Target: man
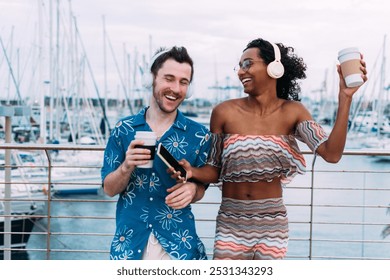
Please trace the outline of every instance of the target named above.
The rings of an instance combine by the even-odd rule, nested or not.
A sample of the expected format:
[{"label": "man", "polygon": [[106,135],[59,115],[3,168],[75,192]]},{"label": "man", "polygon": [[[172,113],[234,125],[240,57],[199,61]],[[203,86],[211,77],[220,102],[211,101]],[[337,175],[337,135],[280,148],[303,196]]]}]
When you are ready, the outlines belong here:
[{"label": "man", "polygon": [[105,193],[112,197],[119,194],[116,213],[116,230],[111,247],[111,259],[207,259],[205,248],[198,236],[195,227],[195,220],[189,204],[203,198],[206,186],[192,182],[177,183],[167,171],[167,167],[158,157],[154,158],[153,167],[148,169],[136,167],[146,164],[151,157],[149,149],[136,148],[135,146],[145,144],[140,140],[134,140],[136,131],[153,131],[157,136],[157,144],[161,143],[178,159],[184,158],[197,166],[202,166],[206,161],[210,143],[210,134],[207,128],[183,116],[178,108],[185,98],[193,77],[193,62],[184,47],[174,47],[168,50],[160,50],[151,61],[150,69],[153,80],[151,84],[152,92],[150,106],[143,109],[136,115],[123,118],[116,125],[109,138],[104,156],[104,162],[102,170],[102,178]]}]

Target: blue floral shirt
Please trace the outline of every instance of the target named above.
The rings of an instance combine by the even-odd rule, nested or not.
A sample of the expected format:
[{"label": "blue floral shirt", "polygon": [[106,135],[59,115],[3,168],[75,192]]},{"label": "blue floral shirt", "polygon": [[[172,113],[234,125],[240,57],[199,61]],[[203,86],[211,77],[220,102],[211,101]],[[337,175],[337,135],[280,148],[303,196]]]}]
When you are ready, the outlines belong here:
[{"label": "blue floral shirt", "polygon": [[[176,181],[166,172],[167,168],[160,158],[155,156],[152,169],[135,168],[125,191],[119,194],[116,211],[116,231],[111,246],[110,259],[141,259],[143,251],[148,241],[149,235],[153,233],[167,253],[174,259],[207,259],[205,248],[196,232],[194,216],[189,205],[182,209],[174,210],[165,203],[165,198],[169,193],[165,190],[175,185]],[[157,144],[161,142],[178,160],[184,158],[194,166],[201,166],[205,164],[210,146],[210,132],[206,127],[187,118],[178,110],[177,117],[170,129],[159,139]],[[105,150],[103,167],[101,171],[102,181],[110,173],[116,170],[125,159],[125,154],[130,143],[134,138],[136,131],[151,131],[145,119],[146,108],[145,108],[135,115],[123,118],[117,123],[110,136]]]}]

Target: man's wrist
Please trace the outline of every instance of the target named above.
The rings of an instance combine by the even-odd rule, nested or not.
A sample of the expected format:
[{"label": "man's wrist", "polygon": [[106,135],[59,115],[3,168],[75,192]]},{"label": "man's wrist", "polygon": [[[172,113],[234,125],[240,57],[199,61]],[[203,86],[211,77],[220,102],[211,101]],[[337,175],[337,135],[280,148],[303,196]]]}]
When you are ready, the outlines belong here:
[{"label": "man's wrist", "polygon": [[195,203],[198,199],[199,187],[202,187],[199,184],[193,181],[189,180],[187,180],[187,182],[192,184],[195,185],[195,192],[192,198],[191,203]]},{"label": "man's wrist", "polygon": [[122,175],[126,175],[130,173],[131,173],[131,171],[125,167],[123,163],[122,163],[119,168],[121,176]]}]

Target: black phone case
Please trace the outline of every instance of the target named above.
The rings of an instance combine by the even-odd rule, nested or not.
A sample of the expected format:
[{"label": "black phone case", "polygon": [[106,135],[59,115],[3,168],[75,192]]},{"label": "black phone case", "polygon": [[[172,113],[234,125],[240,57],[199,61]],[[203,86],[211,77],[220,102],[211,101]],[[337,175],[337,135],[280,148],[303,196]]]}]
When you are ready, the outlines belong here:
[{"label": "black phone case", "polygon": [[186,171],[166,148],[161,143],[158,145],[157,154],[165,164],[169,167],[173,167],[175,171],[180,171],[180,176],[186,180],[187,173]]}]

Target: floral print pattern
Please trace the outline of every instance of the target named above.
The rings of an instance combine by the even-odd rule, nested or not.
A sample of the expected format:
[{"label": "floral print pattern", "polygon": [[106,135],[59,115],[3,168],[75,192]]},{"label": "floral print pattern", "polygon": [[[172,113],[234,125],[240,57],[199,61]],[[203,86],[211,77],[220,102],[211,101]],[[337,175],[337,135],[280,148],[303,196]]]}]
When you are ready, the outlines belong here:
[{"label": "floral print pattern", "polygon": [[124,207],[126,208],[130,205],[132,205],[133,201],[133,200],[136,196],[136,194],[134,192],[134,188],[130,186],[135,185],[132,183],[130,183],[126,189],[126,191],[122,194],[122,198],[124,201]]},{"label": "floral print pattern", "polygon": [[187,230],[178,229],[180,230],[176,233],[177,232],[172,233],[175,243],[180,250],[183,246],[187,248],[187,249],[191,249],[191,246],[190,241],[193,240],[193,237],[189,235],[189,231]]},{"label": "floral print pattern", "polygon": [[163,145],[166,147],[169,152],[177,158],[182,158],[185,154],[186,156],[186,152],[185,148],[189,145],[184,136],[182,137],[180,137],[176,132],[174,135],[170,136],[167,140],[163,141]]},{"label": "floral print pattern", "polygon": [[132,229],[128,229],[125,225],[125,227],[117,231],[116,235],[114,237],[112,244],[114,251],[119,252],[123,252],[131,243],[131,239],[133,232],[133,230]]},{"label": "floral print pattern", "polygon": [[[184,260],[191,259],[207,259],[205,247],[196,232],[194,216],[190,206],[180,209],[173,209],[165,204],[165,198],[168,194],[167,189],[177,184],[166,171],[166,165],[156,156],[151,169],[135,168],[131,175],[127,188],[121,193],[117,202],[116,219],[117,228],[111,244],[110,259],[115,260],[140,260],[151,233],[156,237],[160,244],[173,259]],[[210,133],[205,127],[185,117],[178,111],[177,118],[171,127],[159,140],[178,160],[184,158],[194,166],[202,166],[206,161],[210,146]],[[146,107],[138,114],[121,119],[113,130],[108,141],[105,151],[103,165],[101,173],[103,183],[106,176],[117,169],[124,160],[127,148],[134,138],[136,131],[151,131],[145,120]]]},{"label": "floral print pattern", "polygon": [[182,223],[184,221],[179,217],[182,213],[182,211],[180,210],[176,210],[171,208],[164,204],[163,209],[156,210],[159,215],[158,215],[154,218],[157,220],[162,224],[162,228],[168,230],[168,232],[171,228],[171,225],[173,228],[177,228],[178,223]]}]

